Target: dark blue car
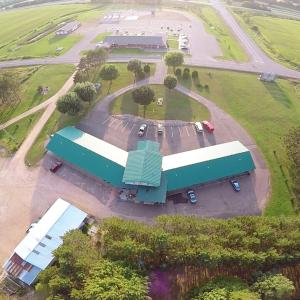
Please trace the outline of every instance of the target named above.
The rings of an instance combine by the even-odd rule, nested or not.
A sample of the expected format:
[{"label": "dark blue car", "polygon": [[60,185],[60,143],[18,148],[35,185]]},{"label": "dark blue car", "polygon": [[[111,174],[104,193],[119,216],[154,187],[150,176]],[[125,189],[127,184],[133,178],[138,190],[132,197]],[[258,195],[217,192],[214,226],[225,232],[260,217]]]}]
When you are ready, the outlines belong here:
[{"label": "dark blue car", "polygon": [[187,193],[187,195],[191,203],[193,204],[197,203],[197,199],[194,191],[192,190],[188,190]]},{"label": "dark blue car", "polygon": [[241,190],[239,182],[236,180],[230,180],[230,182],[234,190],[234,191],[239,192]]}]

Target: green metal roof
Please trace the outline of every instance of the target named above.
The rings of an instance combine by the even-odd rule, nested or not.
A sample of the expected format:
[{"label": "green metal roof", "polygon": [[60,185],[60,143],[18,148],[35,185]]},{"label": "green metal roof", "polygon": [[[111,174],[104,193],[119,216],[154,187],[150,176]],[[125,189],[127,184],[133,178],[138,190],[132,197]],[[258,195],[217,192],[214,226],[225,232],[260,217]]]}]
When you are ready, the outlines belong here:
[{"label": "green metal roof", "polygon": [[166,202],[167,184],[166,175],[165,177],[162,173],[161,179],[161,183],[159,187],[151,187],[139,186],[136,198],[137,202],[148,204],[160,203],[164,203]]},{"label": "green metal roof", "polygon": [[67,127],[55,133],[50,140],[46,148],[58,157],[66,161],[84,171],[114,186],[119,187],[123,185],[122,178],[125,168],[127,157],[128,156],[127,152],[101,140],[73,127]]},{"label": "green metal roof", "polygon": [[163,172],[166,176],[168,184],[167,190],[170,191],[189,187],[193,185],[206,183],[245,173],[254,170],[255,166],[250,151],[239,142],[231,142],[229,143],[221,144],[167,156],[162,159],[166,159],[163,163]]},{"label": "green metal roof", "polygon": [[159,187],[161,180],[161,174],[162,156],[159,151],[159,145],[157,142],[149,141],[140,141],[138,143],[137,150],[129,152],[127,162],[122,181],[126,184],[139,185]]}]

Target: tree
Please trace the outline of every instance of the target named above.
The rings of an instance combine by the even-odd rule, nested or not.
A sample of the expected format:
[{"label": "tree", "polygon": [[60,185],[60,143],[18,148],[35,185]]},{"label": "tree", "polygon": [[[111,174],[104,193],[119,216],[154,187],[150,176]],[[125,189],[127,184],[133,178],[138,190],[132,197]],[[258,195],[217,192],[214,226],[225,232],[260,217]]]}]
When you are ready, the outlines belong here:
[{"label": "tree", "polygon": [[165,56],[165,62],[167,66],[169,66],[173,67],[173,71],[175,74],[175,68],[182,65],[184,61],[184,58],[183,53],[175,51],[173,52],[168,52]]},{"label": "tree", "polygon": [[0,73],[0,104],[6,104],[15,102],[20,100],[20,96],[21,92],[20,82],[18,77],[15,73],[8,71],[0,72]]},{"label": "tree", "polygon": [[143,69],[146,74],[149,74],[151,70],[150,66],[151,65],[147,64],[143,66],[145,67]]},{"label": "tree", "polygon": [[192,293],[192,300],[252,300],[260,300],[259,295],[254,292],[250,291],[248,286],[245,282],[240,279],[236,277],[218,277],[210,281],[199,288],[196,288]]},{"label": "tree", "polygon": [[185,80],[189,79],[190,77],[190,72],[189,68],[185,68],[183,72],[182,78]]},{"label": "tree", "polygon": [[110,81],[109,87],[108,90],[108,94],[109,92],[112,84],[112,80],[116,79],[119,75],[119,72],[115,65],[110,64],[108,65],[104,65],[101,70],[100,72],[100,76],[103,80]]},{"label": "tree", "polygon": [[136,82],[137,77],[138,73],[142,70],[142,62],[140,60],[136,59],[132,59],[128,62],[127,66],[127,70],[133,73],[134,73],[134,82]]},{"label": "tree", "polygon": [[192,73],[192,79],[194,80],[198,79],[199,75],[198,76],[198,71],[196,70],[195,69]]},{"label": "tree", "polygon": [[87,70],[83,70],[79,69],[75,74],[73,80],[75,84],[79,82],[84,82],[88,81],[89,77],[89,74]]},{"label": "tree", "polygon": [[137,274],[127,267],[124,267],[115,263],[105,260],[101,260],[95,265],[91,271],[90,275],[87,279],[85,283],[83,294],[84,294],[84,299],[89,300],[99,299],[104,300],[109,300],[130,299],[141,300],[150,299],[147,295],[148,292],[147,281],[146,279],[137,275]]},{"label": "tree", "polygon": [[47,291],[50,295],[49,299],[70,299],[70,295],[72,295],[72,299],[81,300],[85,300],[82,296],[82,290],[84,283],[96,261],[100,259],[99,253],[96,249],[91,241],[90,237],[78,230],[74,230],[65,234],[63,238],[63,243],[59,248],[54,251],[54,256],[56,260],[56,264],[47,268],[39,274],[37,287],[35,288],[39,291]]},{"label": "tree", "polygon": [[176,78],[181,77],[182,73],[181,69],[179,68],[178,67],[175,71],[175,76],[178,77]]},{"label": "tree", "polygon": [[257,280],[255,284],[252,286],[253,290],[257,292],[261,295],[263,300],[282,300],[287,298],[291,296],[293,293],[295,289],[293,282],[286,277],[281,274],[265,274]]},{"label": "tree", "polygon": [[94,98],[97,92],[94,86],[91,82],[85,82],[81,83],[77,83],[74,88],[74,91],[82,101],[90,103]]},{"label": "tree", "polygon": [[85,68],[88,68],[92,66],[98,66],[103,64],[106,60],[108,55],[107,50],[106,50],[103,48],[98,48],[94,50],[89,50],[86,54]]},{"label": "tree", "polygon": [[132,96],[135,102],[139,104],[144,106],[144,116],[145,118],[146,107],[153,101],[154,101],[155,94],[153,90],[149,87],[147,86],[143,86],[141,87],[136,89],[132,92]]},{"label": "tree", "polygon": [[82,107],[81,102],[79,98],[75,92],[69,92],[69,93],[65,95],[60,97],[56,105],[58,111],[64,114],[66,113],[70,115],[71,116],[75,116],[80,111]]},{"label": "tree", "polygon": [[169,90],[170,88],[170,90],[175,88],[177,84],[177,78],[175,76],[171,75],[167,75],[164,80],[164,84]]}]

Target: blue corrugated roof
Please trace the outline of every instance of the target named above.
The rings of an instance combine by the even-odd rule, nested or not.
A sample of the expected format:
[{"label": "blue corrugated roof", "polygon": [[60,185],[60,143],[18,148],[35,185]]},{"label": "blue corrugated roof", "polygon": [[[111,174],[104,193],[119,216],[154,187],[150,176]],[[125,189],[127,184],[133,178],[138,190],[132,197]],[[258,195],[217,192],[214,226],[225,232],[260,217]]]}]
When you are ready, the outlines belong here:
[{"label": "blue corrugated roof", "polygon": [[57,200],[17,246],[14,252],[18,255],[25,261],[43,270],[52,262],[53,258],[52,252],[59,247],[62,243],[61,237],[69,230],[76,229],[81,225],[87,214],[69,203],[61,199],[57,199]]}]

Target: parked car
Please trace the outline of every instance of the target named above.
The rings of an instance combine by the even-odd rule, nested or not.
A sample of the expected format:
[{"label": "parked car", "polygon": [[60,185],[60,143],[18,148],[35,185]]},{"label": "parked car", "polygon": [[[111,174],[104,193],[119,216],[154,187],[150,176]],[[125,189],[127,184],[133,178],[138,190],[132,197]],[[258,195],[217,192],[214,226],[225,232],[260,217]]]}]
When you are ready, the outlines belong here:
[{"label": "parked car", "polygon": [[194,124],[196,132],[198,133],[202,133],[203,132],[203,128],[201,122],[195,122]]},{"label": "parked car", "polygon": [[158,123],[157,127],[157,131],[158,135],[162,135],[163,133],[163,125],[160,123]]},{"label": "parked car", "polygon": [[214,130],[214,126],[208,121],[204,120],[203,122],[202,120],[202,124],[205,129],[209,132],[212,133]]},{"label": "parked car", "polygon": [[51,166],[50,170],[52,173],[56,173],[57,171],[63,164],[61,161],[57,161]]},{"label": "parked car", "polygon": [[138,136],[142,137],[142,135],[143,137],[147,128],[147,125],[146,124],[142,124],[139,129],[138,134]]},{"label": "parked car", "polygon": [[236,180],[230,180],[230,182],[234,190],[234,191],[239,192],[241,190],[239,182]]},{"label": "parked car", "polygon": [[193,204],[197,203],[197,199],[194,191],[192,190],[188,190],[187,192],[187,196],[192,204]]}]

